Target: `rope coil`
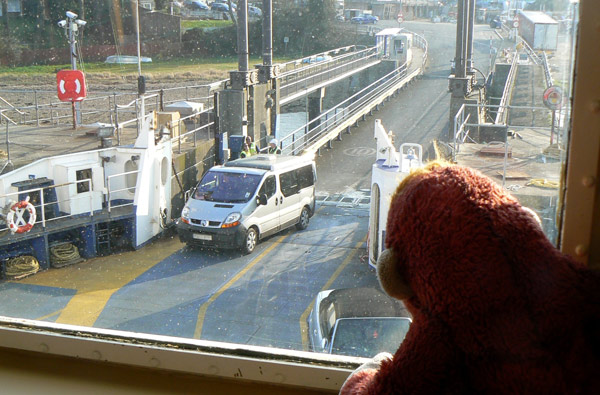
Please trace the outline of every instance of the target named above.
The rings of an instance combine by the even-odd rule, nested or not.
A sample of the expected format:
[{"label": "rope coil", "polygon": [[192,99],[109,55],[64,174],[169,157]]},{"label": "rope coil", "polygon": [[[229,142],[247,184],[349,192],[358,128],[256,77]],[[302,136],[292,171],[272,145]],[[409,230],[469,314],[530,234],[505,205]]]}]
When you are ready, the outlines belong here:
[{"label": "rope coil", "polygon": [[58,245],[57,245],[50,248],[50,260],[51,266],[56,268],[61,267],[79,262],[82,260],[80,256],[79,252],[76,246],[71,243],[63,243]]},{"label": "rope coil", "polygon": [[9,259],[6,261],[5,272],[7,279],[16,280],[26,277],[39,271],[39,263],[34,256],[24,255],[25,256],[20,256]]}]

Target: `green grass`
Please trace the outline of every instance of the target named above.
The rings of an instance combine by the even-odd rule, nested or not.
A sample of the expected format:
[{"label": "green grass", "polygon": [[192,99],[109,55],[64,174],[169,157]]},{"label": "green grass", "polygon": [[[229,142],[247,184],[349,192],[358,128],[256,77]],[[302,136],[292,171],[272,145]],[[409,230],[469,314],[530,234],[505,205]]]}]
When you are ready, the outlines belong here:
[{"label": "green grass", "polygon": [[202,28],[208,28],[225,27],[230,26],[234,23],[232,21],[222,20],[181,20],[181,27],[185,29]]},{"label": "green grass", "polygon": [[[194,58],[183,58],[164,60],[154,58],[152,63],[142,63],[142,73],[158,74],[163,73],[174,73],[193,72],[198,73],[204,70],[212,70],[229,71],[237,69],[238,57]],[[62,65],[45,65],[18,67],[13,68],[4,66],[0,66],[0,75],[7,75],[11,74],[20,75],[49,74],[53,74],[60,69],[70,69],[70,64],[64,64]],[[101,62],[91,62],[85,64],[85,72],[92,73],[133,74],[137,73],[137,64],[108,64]],[[257,57],[252,57],[248,63],[252,65],[262,63],[261,59]],[[275,61],[284,62],[284,58]]]}]

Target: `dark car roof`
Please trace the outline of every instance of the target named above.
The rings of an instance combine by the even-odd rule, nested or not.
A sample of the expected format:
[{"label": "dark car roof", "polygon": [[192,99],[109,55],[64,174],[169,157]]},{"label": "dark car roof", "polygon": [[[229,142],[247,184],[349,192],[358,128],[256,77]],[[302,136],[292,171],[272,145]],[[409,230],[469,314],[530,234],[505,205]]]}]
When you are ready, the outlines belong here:
[{"label": "dark car roof", "polygon": [[335,289],[321,302],[320,307],[321,313],[330,307],[329,306],[333,304],[336,314],[336,319],[354,317],[411,317],[403,302],[392,298],[379,289],[373,288],[349,288],[345,289]]}]

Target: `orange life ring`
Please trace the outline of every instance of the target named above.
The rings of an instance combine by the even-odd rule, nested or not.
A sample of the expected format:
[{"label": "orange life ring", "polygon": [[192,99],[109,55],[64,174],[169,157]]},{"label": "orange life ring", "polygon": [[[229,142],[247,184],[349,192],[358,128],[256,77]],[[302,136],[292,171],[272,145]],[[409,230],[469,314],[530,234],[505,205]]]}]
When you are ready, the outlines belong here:
[{"label": "orange life ring", "polygon": [[[35,207],[29,201],[28,197],[27,200],[23,200],[16,203],[12,205],[8,214],[7,215],[7,222],[9,229],[12,233],[24,233],[30,231],[33,227],[35,223],[36,219],[36,211]],[[23,216],[26,211],[29,213],[29,218],[27,222],[23,217]]]}]

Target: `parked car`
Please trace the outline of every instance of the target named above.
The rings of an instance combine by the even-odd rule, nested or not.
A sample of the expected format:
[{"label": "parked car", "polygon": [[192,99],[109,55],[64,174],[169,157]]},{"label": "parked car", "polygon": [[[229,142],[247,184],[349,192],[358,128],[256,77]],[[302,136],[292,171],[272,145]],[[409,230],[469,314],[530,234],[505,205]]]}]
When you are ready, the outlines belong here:
[{"label": "parked car", "polygon": [[349,288],[322,291],[317,294],[314,302],[314,306],[307,319],[308,329],[309,347],[310,351],[342,355],[365,357],[370,358],[383,351],[394,353],[404,339],[412,322],[412,318],[402,302],[386,295],[383,291],[373,288]]},{"label": "parked car", "polygon": [[[229,10],[229,5],[225,3],[214,2],[210,4],[210,9],[214,11],[228,12]],[[234,12],[236,9],[236,8],[233,2],[232,4],[232,8]]]},{"label": "parked car", "polygon": [[313,56],[302,59],[302,63],[308,63],[306,64],[317,63],[332,60],[333,58],[329,55],[320,55],[316,56]]},{"label": "parked car", "polygon": [[253,6],[248,5],[248,15],[251,16],[259,17],[262,16],[262,11],[260,8]]},{"label": "parked car", "polygon": [[185,0],[183,4],[186,7],[192,10],[208,10],[210,9],[207,4],[199,0]]},{"label": "parked car", "polygon": [[375,16],[368,14],[363,14],[352,18],[351,21],[352,23],[361,24],[375,24],[378,22],[379,18]]}]

